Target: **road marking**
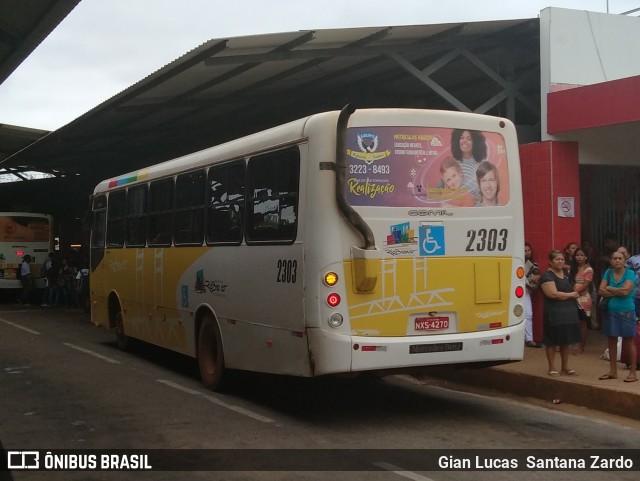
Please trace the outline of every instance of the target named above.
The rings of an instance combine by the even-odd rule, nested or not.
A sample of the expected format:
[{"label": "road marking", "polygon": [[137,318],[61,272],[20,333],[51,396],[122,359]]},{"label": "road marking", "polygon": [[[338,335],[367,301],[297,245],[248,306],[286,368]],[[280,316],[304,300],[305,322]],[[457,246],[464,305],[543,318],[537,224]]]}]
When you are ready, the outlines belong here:
[{"label": "road marking", "polygon": [[205,399],[213,403],[225,408],[246,416],[259,421],[267,423],[273,423],[275,420],[239,406],[227,403],[210,394],[205,394],[199,391],[188,388],[168,380],[159,379],[157,381],[168,386],[186,393],[198,396],[202,396]]},{"label": "road marking", "polygon": [[29,369],[32,367],[30,366],[17,366],[15,367],[7,367],[4,369],[7,374],[22,374],[24,370]]},{"label": "road marking", "polygon": [[120,361],[108,357],[91,350],[80,347],[70,343],[64,343],[62,344],[73,349],[93,356],[106,361],[113,364],[120,364]]},{"label": "road marking", "polygon": [[404,470],[403,468],[388,463],[380,462],[376,462],[378,463],[373,463],[373,465],[403,477],[417,481],[433,481],[432,479],[418,474],[414,472]]},{"label": "road marking", "polygon": [[167,380],[161,380],[163,379],[159,380],[156,380],[159,382],[179,390],[186,393],[196,395],[202,395],[201,391],[194,390],[180,385],[171,381]]},{"label": "road marking", "polygon": [[6,324],[10,325],[17,328],[33,334],[40,335],[41,333],[37,331],[30,329],[20,325],[1,318],[0,317],[0,321],[1,321]]},{"label": "road marking", "polygon": [[269,423],[276,422],[272,419],[236,405],[228,404],[222,401],[211,395],[204,395],[205,398],[210,401],[221,406],[244,415],[262,422]]}]

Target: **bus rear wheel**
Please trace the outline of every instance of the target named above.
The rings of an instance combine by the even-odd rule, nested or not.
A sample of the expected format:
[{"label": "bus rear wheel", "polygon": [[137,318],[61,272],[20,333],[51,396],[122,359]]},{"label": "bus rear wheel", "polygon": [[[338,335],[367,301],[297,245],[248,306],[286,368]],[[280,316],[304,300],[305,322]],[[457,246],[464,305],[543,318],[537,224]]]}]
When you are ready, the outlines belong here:
[{"label": "bus rear wheel", "polygon": [[197,353],[200,375],[204,386],[210,390],[219,391],[223,389],[228,375],[225,369],[222,342],[219,328],[216,322],[210,314],[206,314],[202,320],[198,335],[197,346],[198,350]]},{"label": "bus rear wheel", "polygon": [[115,329],[117,345],[120,350],[124,351],[128,351],[131,346],[131,339],[125,334],[124,329],[124,325],[122,312],[119,307],[114,317],[115,323]]}]

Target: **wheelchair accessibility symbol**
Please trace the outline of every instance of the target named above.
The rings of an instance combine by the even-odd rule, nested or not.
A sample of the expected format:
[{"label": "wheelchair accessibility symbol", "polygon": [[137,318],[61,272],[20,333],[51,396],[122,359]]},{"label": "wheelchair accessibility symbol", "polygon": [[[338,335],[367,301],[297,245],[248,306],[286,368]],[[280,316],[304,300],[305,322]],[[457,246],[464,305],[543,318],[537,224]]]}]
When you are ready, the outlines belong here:
[{"label": "wheelchair accessibility symbol", "polygon": [[445,255],[444,226],[437,226],[429,225],[427,226],[419,226],[419,243],[420,255],[425,256],[440,256]]}]

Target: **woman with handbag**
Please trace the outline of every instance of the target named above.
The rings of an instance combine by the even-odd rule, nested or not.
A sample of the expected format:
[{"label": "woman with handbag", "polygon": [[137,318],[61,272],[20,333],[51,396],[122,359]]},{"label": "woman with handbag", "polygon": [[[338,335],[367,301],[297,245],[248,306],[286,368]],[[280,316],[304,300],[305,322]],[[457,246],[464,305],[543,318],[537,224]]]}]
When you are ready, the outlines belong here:
[{"label": "woman with handbag", "polygon": [[[566,375],[576,375],[575,371],[568,366],[569,352],[570,345],[580,342],[580,331],[576,301],[579,296],[569,278],[564,268],[565,257],[561,250],[553,250],[549,255],[549,268],[542,276],[540,280],[540,286],[544,295],[544,337],[543,341],[546,346],[546,354],[548,362],[548,372],[549,376]],[[555,359],[556,345],[559,349],[562,363],[560,373],[555,367]]]},{"label": "woman with handbag", "polygon": [[588,331],[591,322],[592,302],[591,290],[594,272],[584,251],[580,246],[574,251],[572,264],[570,274],[570,278],[574,283],[574,289],[579,295],[578,299],[581,336],[581,342],[574,347],[575,355],[583,354],[586,343]]},{"label": "woman with handbag", "polygon": [[525,345],[528,347],[539,348],[543,347],[541,343],[535,343],[533,336],[533,315],[532,300],[531,296],[534,290],[537,289],[540,276],[539,268],[533,257],[532,248],[530,244],[525,242],[524,246],[525,262],[525,279],[526,283],[525,296]]},{"label": "woman with handbag", "polygon": [[[625,257],[621,252],[617,251],[611,254],[611,266],[604,274],[598,292],[602,298],[599,304],[599,308],[606,312],[605,319],[601,331],[607,336],[608,342],[610,369],[608,373],[599,377],[600,380],[617,379],[617,338],[622,337],[623,349],[630,353],[630,373],[623,381],[628,382],[637,382],[636,367],[637,354],[634,341],[636,333],[635,322],[635,306],[633,300],[633,292],[635,280],[635,274],[625,267]],[[605,308],[600,304],[605,304]]]}]

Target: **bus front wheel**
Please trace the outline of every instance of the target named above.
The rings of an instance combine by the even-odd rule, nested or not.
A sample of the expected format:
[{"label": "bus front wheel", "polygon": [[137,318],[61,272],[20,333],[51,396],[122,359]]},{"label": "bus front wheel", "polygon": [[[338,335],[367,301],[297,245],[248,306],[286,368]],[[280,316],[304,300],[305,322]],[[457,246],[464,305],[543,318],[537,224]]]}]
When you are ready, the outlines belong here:
[{"label": "bus front wheel", "polygon": [[197,355],[201,379],[206,388],[211,390],[218,391],[223,388],[227,375],[225,371],[224,356],[220,331],[216,322],[210,314],[206,314],[203,319],[198,334],[198,350]]}]

